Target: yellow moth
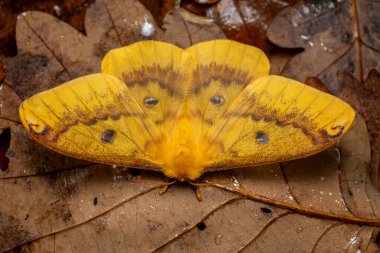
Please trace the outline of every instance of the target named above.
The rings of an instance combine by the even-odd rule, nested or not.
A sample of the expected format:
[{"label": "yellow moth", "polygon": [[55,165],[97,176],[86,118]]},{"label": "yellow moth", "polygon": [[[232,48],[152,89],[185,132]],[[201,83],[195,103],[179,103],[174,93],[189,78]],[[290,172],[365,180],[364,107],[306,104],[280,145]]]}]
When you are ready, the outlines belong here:
[{"label": "yellow moth", "polygon": [[315,154],[334,144],[347,132],[356,114],[349,105],[335,97],[293,80],[269,74],[269,61],[262,51],[254,47],[227,40],[216,40],[199,43],[184,50],[171,44],[155,41],[144,41],[110,51],[102,61],[101,73],[84,76],[28,98],[20,106],[20,117],[23,125],[30,136],[45,146],[65,155],[96,162],[161,171],[168,177],[180,180],[196,180],[206,171],[246,167],[295,159]]}]

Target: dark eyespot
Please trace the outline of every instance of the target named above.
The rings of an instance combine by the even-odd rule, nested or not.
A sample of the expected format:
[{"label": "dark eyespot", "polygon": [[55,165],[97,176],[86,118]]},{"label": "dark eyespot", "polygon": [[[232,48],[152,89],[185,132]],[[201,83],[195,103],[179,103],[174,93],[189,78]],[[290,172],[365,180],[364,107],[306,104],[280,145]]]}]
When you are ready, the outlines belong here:
[{"label": "dark eyespot", "polygon": [[214,95],[216,96],[213,96],[210,100],[211,103],[215,105],[222,105],[224,103],[225,99],[222,97],[218,95]]},{"label": "dark eyespot", "polygon": [[269,141],[269,137],[262,131],[258,131],[256,134],[256,141],[260,144],[267,144]]},{"label": "dark eyespot", "polygon": [[108,129],[104,131],[101,138],[102,142],[107,143],[111,143],[113,141],[115,133],[115,131],[110,129]]},{"label": "dark eyespot", "polygon": [[158,104],[158,99],[154,97],[148,97],[144,99],[144,104],[147,106],[154,106]]}]

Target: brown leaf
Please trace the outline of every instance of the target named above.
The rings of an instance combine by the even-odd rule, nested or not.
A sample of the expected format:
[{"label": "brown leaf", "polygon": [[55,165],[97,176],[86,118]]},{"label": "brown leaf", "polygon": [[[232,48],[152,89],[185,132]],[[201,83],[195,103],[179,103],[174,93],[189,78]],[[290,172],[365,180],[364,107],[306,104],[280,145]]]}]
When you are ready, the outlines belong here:
[{"label": "brown leaf", "polygon": [[163,20],[167,13],[173,10],[176,6],[178,1],[174,0],[155,1],[149,0],[140,0],[140,1],[144,6],[153,16],[155,20],[159,26],[162,26]]},{"label": "brown leaf", "polygon": [[380,188],[380,134],[379,136],[380,128],[380,74],[375,70],[371,70],[363,84],[350,74],[346,74],[344,75],[342,91],[340,92],[339,96],[350,103],[365,119],[370,136],[371,144],[371,178],[379,190]]},{"label": "brown leaf", "polygon": [[0,63],[0,84],[2,84],[2,82],[5,76],[4,64],[1,60]]},{"label": "brown leaf", "polygon": [[165,32],[160,39],[160,40],[168,42],[175,44],[180,47],[185,48],[202,41],[205,41],[213,39],[221,39],[226,38],[221,30],[212,20],[194,15],[187,11],[183,9],[179,9],[178,11],[168,13],[163,21],[163,28]]},{"label": "brown leaf", "polygon": [[0,33],[0,44],[2,45],[0,48],[0,55],[13,56],[17,53],[14,36],[14,32],[17,15],[26,10],[35,10],[47,12],[67,22],[80,31],[84,31],[83,19],[85,12],[85,7],[90,3],[95,1],[93,0],[64,0],[66,1],[54,0],[48,1],[40,0],[28,1],[16,0],[8,1],[1,1],[0,10],[1,8],[0,22],[1,26]]},{"label": "brown leaf", "polygon": [[330,93],[326,84],[322,82],[323,81],[316,77],[307,77],[304,83],[323,92],[328,93]]},{"label": "brown leaf", "polygon": [[[4,118],[10,132],[10,144],[5,154],[9,161],[8,168],[0,173],[0,249],[36,252],[61,252],[69,248],[76,252],[210,251],[280,251],[284,252],[301,251],[366,251],[375,248],[376,226],[380,226],[379,197],[365,178],[365,166],[369,161],[369,147],[367,131],[360,117],[339,148],[328,150],[316,156],[286,163],[206,174],[200,183],[203,201],[197,201],[189,184],[175,184],[163,196],[159,196],[159,187],[166,183],[160,173],[92,164],[65,157],[47,150],[29,139],[19,124],[9,124],[9,120]],[[42,90],[48,89],[77,76],[99,71],[100,60],[109,49],[146,38],[141,33],[141,27],[146,22],[155,25],[150,15],[139,2],[131,0],[98,1],[89,7],[86,18],[86,36],[48,15],[37,12],[29,12],[21,16],[17,24],[17,39],[19,50],[17,57],[6,60],[7,73],[6,81],[14,90],[8,89],[6,94],[13,92],[26,97]],[[193,17],[177,9],[171,16],[166,16],[165,31],[157,27],[151,38],[175,42],[184,47],[202,40],[223,36],[219,28],[206,20]],[[19,101],[9,105],[17,108]]]},{"label": "brown leaf", "polygon": [[303,52],[295,56],[287,65],[282,74],[302,82],[309,76],[316,76],[326,83],[335,94],[339,91],[344,71],[351,73],[361,81],[373,67],[380,71],[379,59],[380,43],[378,30],[380,17],[380,4],[375,2],[361,1],[322,1],[318,2],[306,1],[287,8],[280,12],[274,19],[267,31],[268,38],[278,46],[289,48],[305,48]]},{"label": "brown leaf", "polygon": [[[207,17],[214,19],[216,23],[220,26],[228,38],[248,44],[256,46],[263,49],[267,49],[269,47],[266,35],[266,31],[268,26],[277,12],[291,4],[295,4],[298,0],[269,1],[259,0],[261,1],[233,0],[220,0],[217,4],[213,5],[207,6],[206,13]],[[183,6],[191,10],[194,4],[188,3]]]},{"label": "brown leaf", "polygon": [[0,92],[0,99],[1,103],[0,110],[0,129],[6,128],[18,122],[18,107],[22,100],[18,94],[14,91],[13,87],[4,82],[1,87]]}]

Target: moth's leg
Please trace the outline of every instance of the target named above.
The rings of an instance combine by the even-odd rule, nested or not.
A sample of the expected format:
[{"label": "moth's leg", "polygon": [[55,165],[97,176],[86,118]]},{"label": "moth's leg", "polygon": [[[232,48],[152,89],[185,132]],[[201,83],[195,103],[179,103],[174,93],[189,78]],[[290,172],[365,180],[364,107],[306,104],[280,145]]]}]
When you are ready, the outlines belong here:
[{"label": "moth's leg", "polygon": [[200,187],[198,186],[192,185],[192,190],[193,188],[196,197],[198,201],[202,201],[201,193],[200,191]]},{"label": "moth's leg", "polygon": [[196,181],[188,181],[188,182],[191,186],[191,187],[193,190],[198,201],[201,201],[202,199],[200,189],[200,187]]},{"label": "moth's leg", "polygon": [[167,192],[168,188],[171,186],[169,185],[163,185],[160,190],[159,193],[159,195],[162,195]]},{"label": "moth's leg", "polygon": [[159,192],[159,195],[164,195],[162,194],[166,193],[170,186],[176,183],[178,181],[171,179],[167,178],[165,179],[166,183],[163,185],[162,186]]}]

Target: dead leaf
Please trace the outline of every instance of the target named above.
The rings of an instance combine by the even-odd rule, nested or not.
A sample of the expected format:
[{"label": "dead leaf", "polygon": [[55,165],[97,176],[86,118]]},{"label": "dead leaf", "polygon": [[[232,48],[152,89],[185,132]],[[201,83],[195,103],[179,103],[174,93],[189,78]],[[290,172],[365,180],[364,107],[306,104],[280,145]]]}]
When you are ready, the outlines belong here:
[{"label": "dead leaf", "polygon": [[221,39],[225,38],[224,34],[218,26],[212,20],[194,15],[187,11],[183,9],[179,9],[174,12],[169,12],[166,16],[163,21],[163,29],[165,30],[165,34],[160,38],[163,41],[169,42],[175,44],[180,47],[185,48],[202,41],[210,40],[215,39]]},{"label": "dead leaf", "polygon": [[[316,156],[286,163],[206,174],[203,180],[201,190],[203,201],[197,201],[191,188],[186,184],[173,185],[162,197],[157,194],[164,181],[161,173],[91,164],[55,154],[29,140],[19,124],[9,124],[9,119],[0,119],[7,122],[10,135],[10,144],[5,154],[9,159],[8,169],[0,173],[0,249],[33,252],[62,252],[69,248],[76,252],[88,252],[207,251],[212,252],[260,251],[362,251],[373,252],[376,247],[375,240],[380,224],[379,197],[365,178],[365,166],[369,161],[369,145],[367,132],[363,122],[359,117],[355,125],[343,141],[340,148],[328,150]],[[86,36],[48,15],[37,12],[29,12],[21,16],[17,24],[17,39],[20,55],[6,61],[6,82],[14,88],[7,90],[26,97],[80,75],[98,71],[101,58],[107,50],[145,38],[141,34],[141,26],[146,22],[155,23],[150,15],[139,2],[131,0],[98,1],[89,7],[86,18]],[[213,23],[203,24],[207,20],[199,20],[176,12],[166,18],[166,31],[160,30],[158,26],[151,38],[169,41],[177,34],[176,43],[184,47],[208,38],[221,36],[221,32]],[[19,101],[10,101],[9,105],[17,108]]]},{"label": "dead leaf", "polygon": [[1,84],[5,76],[4,65],[4,64],[1,60],[0,63],[0,84]]},{"label": "dead leaf", "polygon": [[177,5],[178,0],[168,0],[160,1],[144,0],[140,0],[140,1],[148,11],[152,14],[155,19],[155,20],[159,26],[162,26],[163,20],[167,13],[168,13],[174,9]]},{"label": "dead leaf", "polygon": [[204,5],[206,1],[197,1],[198,5],[194,3],[194,0],[191,0],[181,4],[185,9],[193,10],[203,8],[207,17],[214,19],[217,24],[221,27],[226,36],[230,39],[256,46],[265,50],[269,48],[266,32],[268,26],[277,12],[284,8],[297,2],[297,0],[267,1],[227,0],[219,0],[216,4],[212,5],[215,1],[207,1],[207,5]]},{"label": "dead leaf", "polygon": [[308,77],[307,79],[306,77],[305,84],[306,84],[310,86],[326,93],[330,93],[326,84],[322,82],[323,81],[316,77]]},{"label": "dead leaf", "polygon": [[372,68],[380,70],[379,57],[380,42],[378,34],[380,3],[365,1],[323,1],[317,2],[309,1],[301,2],[282,11],[274,18],[267,32],[268,38],[278,46],[288,48],[304,48],[303,52],[293,57],[282,72],[283,75],[296,79],[302,82],[309,76],[316,76],[329,86],[335,95],[340,89],[344,71],[351,73],[361,81]]},{"label": "dead leaf", "polygon": [[58,17],[80,31],[84,31],[83,19],[85,12],[85,7],[90,3],[95,1],[93,0],[69,0],[61,1],[57,0],[47,1],[35,0],[37,1],[2,1],[0,7],[1,12],[0,19],[1,28],[0,31],[0,44],[2,45],[0,48],[0,55],[13,56],[17,53],[14,36],[14,32],[16,21],[16,17],[22,12],[28,10],[36,10],[46,12]]},{"label": "dead leaf", "polygon": [[365,119],[370,136],[371,144],[371,178],[379,190],[380,188],[380,134],[379,136],[380,128],[380,74],[375,70],[371,70],[366,80],[362,83],[349,73],[344,75],[342,91],[339,95],[340,97],[351,104]]}]

